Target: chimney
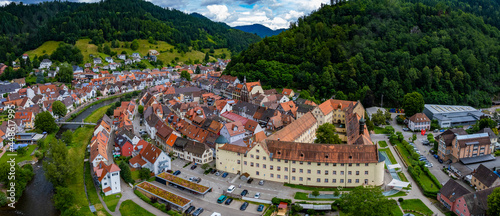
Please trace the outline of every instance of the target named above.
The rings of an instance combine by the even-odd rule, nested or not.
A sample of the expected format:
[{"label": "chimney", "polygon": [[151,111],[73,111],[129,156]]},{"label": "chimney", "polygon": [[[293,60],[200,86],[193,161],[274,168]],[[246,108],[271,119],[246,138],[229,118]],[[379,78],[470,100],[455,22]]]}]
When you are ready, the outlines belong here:
[{"label": "chimney", "polygon": [[361,118],[359,122],[359,134],[361,135],[365,134],[364,133],[365,119],[363,118]]}]

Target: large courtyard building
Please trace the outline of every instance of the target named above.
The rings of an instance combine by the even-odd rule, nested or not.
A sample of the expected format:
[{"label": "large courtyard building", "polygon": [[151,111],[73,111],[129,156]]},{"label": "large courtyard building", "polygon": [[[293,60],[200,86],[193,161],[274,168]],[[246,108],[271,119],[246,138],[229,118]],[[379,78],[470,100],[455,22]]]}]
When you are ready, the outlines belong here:
[{"label": "large courtyard building", "polygon": [[441,128],[447,128],[456,126],[467,125],[472,125],[476,123],[476,121],[480,119],[480,117],[484,115],[481,111],[469,106],[447,105],[426,104],[424,107],[424,114],[432,120],[437,120]]},{"label": "large courtyard building", "polygon": [[[384,158],[379,153],[376,145],[372,142],[364,120],[364,109],[360,102],[333,100],[329,100],[320,105],[319,108],[305,114],[279,131],[259,142],[250,140],[246,146],[234,145],[230,143],[218,144],[216,155],[217,159],[216,164],[218,170],[232,173],[247,174],[251,177],[272,181],[302,185],[329,187],[353,187],[365,185],[382,185],[384,181]],[[344,142],[337,144],[324,144],[314,143],[316,136],[316,131],[320,125],[326,123],[332,123],[336,125],[337,133]]]}]

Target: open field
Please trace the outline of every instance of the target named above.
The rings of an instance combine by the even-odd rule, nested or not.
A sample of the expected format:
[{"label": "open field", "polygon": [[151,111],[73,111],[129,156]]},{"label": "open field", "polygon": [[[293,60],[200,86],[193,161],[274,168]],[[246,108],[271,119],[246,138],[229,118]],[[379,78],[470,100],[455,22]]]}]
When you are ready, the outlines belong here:
[{"label": "open field", "polygon": [[401,204],[401,206],[404,211],[408,210],[412,210],[417,211],[423,213],[427,215],[432,215],[433,213],[421,200],[417,199],[411,199],[407,200],[404,200]]},{"label": "open field", "polygon": [[121,214],[124,216],[153,216],[155,215],[151,213],[146,210],[131,200],[127,200],[123,202],[122,203],[119,209]]},{"label": "open field", "polygon": [[38,145],[29,145],[27,150],[25,154],[23,156],[19,155],[12,157],[7,155],[10,154],[15,154],[14,152],[10,152],[8,151],[5,153],[3,155],[0,159],[0,164],[6,164],[8,160],[12,159],[10,158],[15,158],[16,163],[19,163],[23,161],[32,160],[33,157],[34,159],[34,156],[30,156],[30,155],[34,150],[37,146]]},{"label": "open field", "polygon": [[58,46],[61,42],[57,41],[48,41],[44,43],[39,47],[37,49],[26,52],[26,55],[27,53],[32,61],[35,55],[40,56],[46,54],[50,55],[52,52],[56,50]]}]

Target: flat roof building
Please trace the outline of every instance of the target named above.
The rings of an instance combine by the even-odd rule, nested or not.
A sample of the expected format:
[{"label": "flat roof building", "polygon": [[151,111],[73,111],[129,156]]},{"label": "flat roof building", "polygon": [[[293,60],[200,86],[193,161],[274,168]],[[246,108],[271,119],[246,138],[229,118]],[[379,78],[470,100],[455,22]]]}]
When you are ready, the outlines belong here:
[{"label": "flat roof building", "polygon": [[478,119],[484,114],[480,111],[472,107],[468,106],[451,105],[447,105],[426,104],[424,107],[424,114],[432,120],[438,120],[440,127],[445,128],[463,125],[471,125],[475,124]]}]

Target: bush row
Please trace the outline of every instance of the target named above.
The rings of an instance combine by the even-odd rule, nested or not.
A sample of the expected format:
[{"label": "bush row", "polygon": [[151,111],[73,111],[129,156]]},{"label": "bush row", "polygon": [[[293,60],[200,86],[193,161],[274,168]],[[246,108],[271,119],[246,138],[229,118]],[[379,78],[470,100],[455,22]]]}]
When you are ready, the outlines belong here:
[{"label": "bush row", "polygon": [[168,215],[175,216],[182,216],[182,214],[172,210],[167,210],[167,208],[165,204],[162,204],[157,202],[153,203],[150,198],[149,198],[137,190],[134,190],[134,193],[140,198],[144,201],[162,211],[163,212],[167,213]]}]

